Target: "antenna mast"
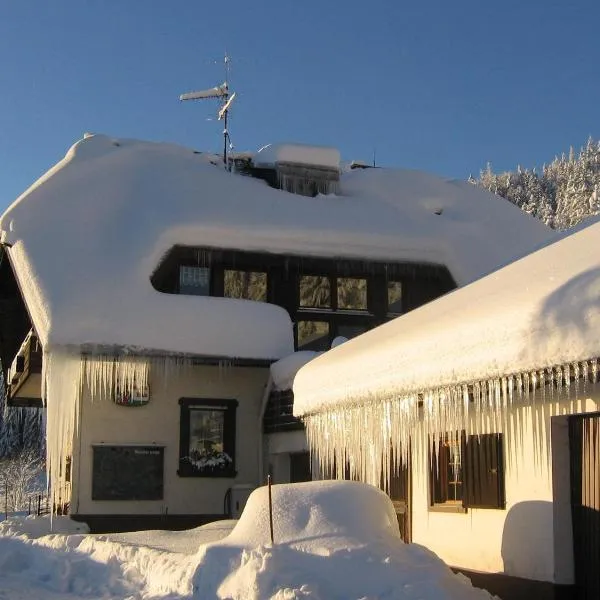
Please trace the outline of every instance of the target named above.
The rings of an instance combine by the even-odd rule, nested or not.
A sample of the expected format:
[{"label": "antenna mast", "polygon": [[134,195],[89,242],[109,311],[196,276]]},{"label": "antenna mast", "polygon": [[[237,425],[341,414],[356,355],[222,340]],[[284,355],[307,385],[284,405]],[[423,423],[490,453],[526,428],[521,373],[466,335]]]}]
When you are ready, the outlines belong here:
[{"label": "antenna mast", "polygon": [[223,151],[223,161],[226,168],[227,166],[227,154],[228,148],[232,148],[231,141],[228,129],[228,114],[232,103],[236,95],[234,91],[233,95],[229,93],[229,79],[231,60],[230,56],[226,52],[224,58],[225,80],[221,85],[205,90],[185,93],[180,95],[180,101],[191,100],[200,100],[216,98],[220,99],[222,102],[218,112],[218,120],[224,120],[223,136],[224,140]]}]

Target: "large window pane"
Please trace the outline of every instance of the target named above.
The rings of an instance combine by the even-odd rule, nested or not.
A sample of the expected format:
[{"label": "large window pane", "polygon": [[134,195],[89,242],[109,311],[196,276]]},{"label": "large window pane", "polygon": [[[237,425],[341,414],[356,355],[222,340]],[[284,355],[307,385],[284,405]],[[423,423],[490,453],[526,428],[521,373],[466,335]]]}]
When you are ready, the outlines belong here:
[{"label": "large window pane", "polygon": [[387,291],[388,313],[398,314],[402,313],[402,286],[401,282],[397,281],[388,281],[387,287]]},{"label": "large window pane", "polygon": [[263,272],[257,272],[233,270],[225,270],[224,275],[224,297],[243,299],[266,302],[267,298],[267,275]]},{"label": "large window pane", "polygon": [[298,350],[309,350],[320,351],[329,349],[329,323],[320,321],[299,321],[297,325],[298,339]]},{"label": "large window pane", "polygon": [[181,294],[207,296],[210,294],[210,268],[206,267],[186,266],[180,266],[179,275],[179,291]]},{"label": "large window pane", "polygon": [[321,276],[301,276],[299,282],[300,307],[323,308],[331,308],[331,290],[329,278]]},{"label": "large window pane", "polygon": [[223,452],[224,414],[223,410],[195,409],[190,410],[190,425],[189,456],[195,459],[207,458]]},{"label": "large window pane", "polygon": [[352,278],[343,278],[341,277],[337,279],[338,309],[355,310],[367,310],[367,283],[366,279]]}]

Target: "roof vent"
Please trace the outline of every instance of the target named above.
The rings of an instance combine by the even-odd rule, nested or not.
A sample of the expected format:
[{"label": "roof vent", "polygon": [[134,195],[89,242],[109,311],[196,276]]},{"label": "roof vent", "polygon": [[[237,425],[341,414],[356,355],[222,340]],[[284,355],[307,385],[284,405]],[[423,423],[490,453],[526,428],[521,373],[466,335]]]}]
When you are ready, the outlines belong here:
[{"label": "roof vent", "polygon": [[279,144],[277,145],[268,145],[260,149],[253,158],[253,174],[265,180],[273,187],[296,194],[307,196],[315,196],[319,194],[336,194],[339,190],[340,166],[340,155],[338,150],[334,148],[302,145],[298,144]]}]

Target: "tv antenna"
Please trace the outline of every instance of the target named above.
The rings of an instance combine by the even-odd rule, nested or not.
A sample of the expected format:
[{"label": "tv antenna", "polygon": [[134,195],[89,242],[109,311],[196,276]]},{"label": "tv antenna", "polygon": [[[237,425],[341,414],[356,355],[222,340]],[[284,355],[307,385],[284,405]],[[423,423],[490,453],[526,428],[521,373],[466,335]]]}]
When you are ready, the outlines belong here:
[{"label": "tv antenna", "polygon": [[180,95],[180,101],[193,100],[218,99],[222,102],[217,114],[219,121],[224,120],[223,136],[224,140],[223,151],[223,162],[227,168],[227,150],[233,148],[228,129],[228,114],[233,101],[236,96],[235,92],[230,94],[228,81],[230,71],[231,59],[227,52],[224,57],[225,76],[225,80],[222,84],[209,89],[185,93]]}]

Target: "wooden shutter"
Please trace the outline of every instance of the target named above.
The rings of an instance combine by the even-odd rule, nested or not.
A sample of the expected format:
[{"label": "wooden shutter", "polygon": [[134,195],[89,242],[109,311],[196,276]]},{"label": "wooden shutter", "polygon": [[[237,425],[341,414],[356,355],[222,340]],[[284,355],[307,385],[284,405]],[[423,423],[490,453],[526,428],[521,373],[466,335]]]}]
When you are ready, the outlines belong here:
[{"label": "wooden shutter", "polygon": [[467,508],[488,508],[505,509],[505,503],[503,447],[503,434],[481,434],[467,437],[463,448],[463,472],[464,488],[463,505]]},{"label": "wooden shutter", "polygon": [[430,456],[430,504],[432,505],[440,503],[444,503],[448,501],[447,493],[448,487],[448,472],[449,452],[448,447],[444,444],[442,440],[439,440],[437,446],[437,452],[435,443],[431,443]]}]

